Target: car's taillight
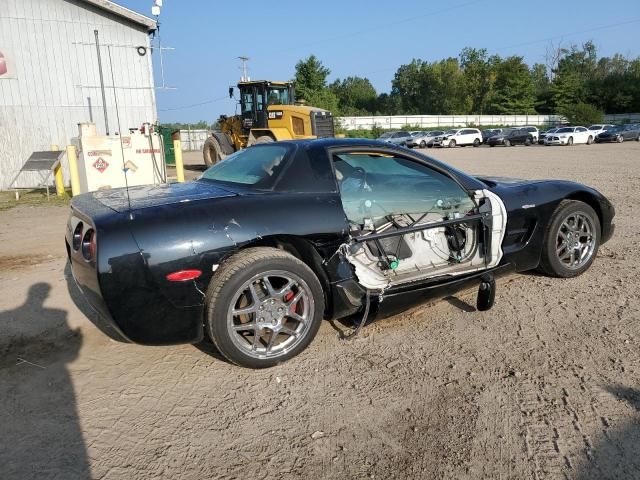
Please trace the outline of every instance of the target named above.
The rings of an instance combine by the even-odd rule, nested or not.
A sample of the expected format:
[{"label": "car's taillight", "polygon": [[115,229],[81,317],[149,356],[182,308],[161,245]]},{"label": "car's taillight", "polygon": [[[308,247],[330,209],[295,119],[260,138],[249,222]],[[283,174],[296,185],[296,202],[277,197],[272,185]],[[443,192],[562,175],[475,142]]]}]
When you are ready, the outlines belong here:
[{"label": "car's taillight", "polygon": [[83,222],[78,222],[74,231],[72,240],[72,244],[74,251],[77,251],[81,246],[82,240]]},{"label": "car's taillight", "polygon": [[94,229],[90,228],[85,232],[82,242],[82,254],[84,258],[88,261],[95,260],[96,256],[96,235]]}]

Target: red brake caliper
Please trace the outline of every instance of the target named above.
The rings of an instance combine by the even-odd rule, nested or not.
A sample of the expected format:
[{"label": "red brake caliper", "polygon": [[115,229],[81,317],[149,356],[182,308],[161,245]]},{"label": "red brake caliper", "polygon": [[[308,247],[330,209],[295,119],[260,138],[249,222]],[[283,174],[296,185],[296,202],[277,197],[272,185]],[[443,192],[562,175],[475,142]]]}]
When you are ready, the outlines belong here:
[{"label": "red brake caliper", "polygon": [[[294,293],[290,291],[284,296],[284,300],[285,302],[289,302],[294,296]],[[291,306],[291,311],[292,313],[296,313],[295,311],[297,307],[297,302],[296,304]]]}]

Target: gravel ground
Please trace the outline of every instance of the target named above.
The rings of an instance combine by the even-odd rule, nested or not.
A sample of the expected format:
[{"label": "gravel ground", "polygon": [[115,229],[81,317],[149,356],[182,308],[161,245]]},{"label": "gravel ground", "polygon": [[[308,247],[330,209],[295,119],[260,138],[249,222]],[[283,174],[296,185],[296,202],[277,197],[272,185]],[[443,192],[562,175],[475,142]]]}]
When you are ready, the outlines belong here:
[{"label": "gravel ground", "polygon": [[[207,346],[143,347],[110,341],[86,316],[97,322],[71,282],[62,242],[67,209],[59,207],[20,207],[0,213],[0,399],[0,478],[194,479],[209,478],[365,478],[640,479],[640,368],[638,352],[640,228],[633,214],[640,214],[640,142],[622,144],[564,147],[469,148],[426,152],[468,172],[528,178],[558,178],[576,180],[598,188],[615,203],[617,231],[586,275],[568,281],[527,274],[500,279],[494,308],[489,312],[474,311],[475,291],[419,307],[365,328],[357,341],[340,342],[332,325],[326,321],[309,349],[285,364],[262,372],[232,367]],[[199,154],[187,154],[187,163],[199,163]],[[188,175],[198,174],[193,165]]]}]

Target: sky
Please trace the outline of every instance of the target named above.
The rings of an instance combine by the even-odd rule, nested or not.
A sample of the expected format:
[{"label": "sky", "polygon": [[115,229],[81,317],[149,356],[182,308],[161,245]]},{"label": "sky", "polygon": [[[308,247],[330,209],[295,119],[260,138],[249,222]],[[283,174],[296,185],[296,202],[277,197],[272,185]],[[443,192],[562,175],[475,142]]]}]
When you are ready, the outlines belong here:
[{"label": "sky", "polygon": [[[329,81],[355,75],[369,78],[379,93],[389,92],[396,69],[416,57],[430,62],[458,54],[465,47],[486,48],[490,54],[523,56],[529,64],[545,62],[545,53],[551,44],[567,46],[593,40],[602,56],[618,53],[633,57],[640,57],[640,0],[567,0],[547,2],[520,2],[512,0],[396,0],[392,2],[377,2],[360,0],[323,0],[316,2],[295,0],[229,2],[214,0],[164,0],[159,19],[162,46],[174,48],[163,52],[165,88],[157,88],[158,115],[161,122],[195,122],[202,120],[212,123],[222,114],[234,114],[236,106],[228,97],[228,87],[237,83],[241,74],[239,56],[249,56],[249,74],[252,79],[291,80],[298,60],[314,54],[331,70]],[[153,0],[115,0],[120,4],[150,17]],[[153,54],[156,86],[163,87],[157,50]]]}]

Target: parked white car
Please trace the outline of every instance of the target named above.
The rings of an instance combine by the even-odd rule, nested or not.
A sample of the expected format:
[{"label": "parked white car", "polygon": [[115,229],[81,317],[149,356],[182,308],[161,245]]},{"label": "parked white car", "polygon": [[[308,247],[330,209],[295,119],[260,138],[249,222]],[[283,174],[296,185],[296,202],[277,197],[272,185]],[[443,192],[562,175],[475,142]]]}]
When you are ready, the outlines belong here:
[{"label": "parked white car", "polygon": [[539,133],[538,145],[539,144],[544,144],[544,141],[547,135],[550,135],[556,133],[561,127],[554,127],[556,128],[551,128],[545,131]]},{"label": "parked white car", "polygon": [[[525,126],[523,127],[519,127],[520,129],[529,132],[533,138],[533,143],[537,143],[539,138],[539,131],[537,127],[533,126]],[[514,127],[514,128],[518,128],[518,127]]]},{"label": "parked white car", "polygon": [[591,145],[596,137],[586,128],[582,126],[575,126],[573,127],[563,127],[558,129],[555,133],[546,135],[544,140],[545,145],[561,145],[586,144]]},{"label": "parked white car", "polygon": [[596,124],[588,127],[588,129],[593,135],[594,141],[598,135],[610,129],[614,128],[614,125],[606,124]]},{"label": "parked white car", "polygon": [[435,138],[433,142],[434,146],[447,147],[454,148],[452,147],[461,146],[472,145],[476,148],[482,144],[482,135],[479,129],[471,128],[463,128],[461,129],[455,129],[449,130],[442,135]]}]

